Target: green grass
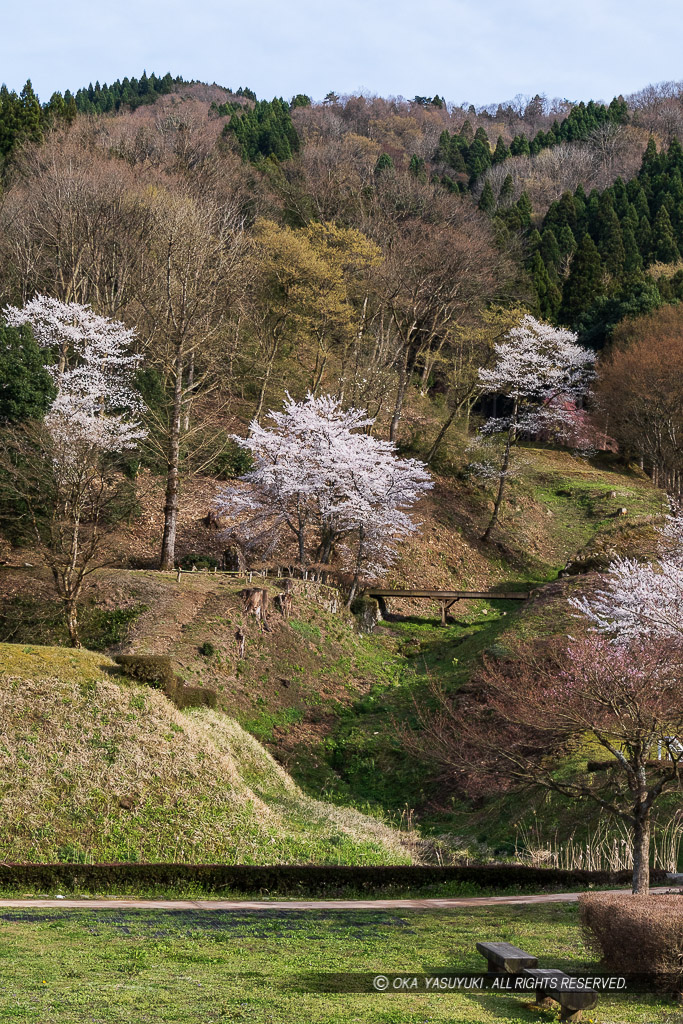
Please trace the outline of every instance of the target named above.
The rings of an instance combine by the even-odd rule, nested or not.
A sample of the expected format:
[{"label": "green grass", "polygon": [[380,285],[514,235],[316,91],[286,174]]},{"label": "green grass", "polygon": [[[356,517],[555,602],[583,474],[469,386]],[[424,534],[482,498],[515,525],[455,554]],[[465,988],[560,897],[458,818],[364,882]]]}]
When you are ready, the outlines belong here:
[{"label": "green grass", "polygon": [[227,715],[207,709],[180,712],[160,691],[126,680],[112,661],[94,652],[53,647],[0,645],[0,702],[4,710],[0,726],[0,856],[7,860],[92,862],[97,861],[222,861],[228,863],[313,863],[354,864],[411,863],[412,857],[399,834],[379,820],[308,798],[259,743]]},{"label": "green grass", "polygon": [[[539,957],[544,966],[579,971],[597,967],[581,938],[576,906],[556,905],[436,911],[260,911],[256,913],[194,911],[0,911],[0,1021],[46,1024],[170,1024],[223,1024],[229,1022],[339,1024],[421,1024],[444,1021],[450,1024],[517,1024],[557,1020],[557,1010],[531,1010],[524,996],[501,994],[427,994],[323,993],[309,990],[308,976],[320,972],[365,972],[376,973],[481,970],[484,963],[474,948],[477,940],[511,941]],[[597,1008],[584,1018],[599,1024],[671,1024],[681,1016],[671,1003],[654,996],[601,998]]]}]

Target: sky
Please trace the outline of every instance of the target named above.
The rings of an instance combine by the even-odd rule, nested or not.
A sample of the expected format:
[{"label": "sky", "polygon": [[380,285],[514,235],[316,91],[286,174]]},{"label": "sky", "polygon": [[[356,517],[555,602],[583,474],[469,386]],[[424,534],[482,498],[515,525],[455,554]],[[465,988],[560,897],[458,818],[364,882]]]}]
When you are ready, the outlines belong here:
[{"label": "sky", "polygon": [[652,6],[639,0],[573,0],[569,4],[544,0],[342,0],[335,4],[319,0],[113,0],[36,0],[20,3],[4,0],[0,41],[0,80],[18,91],[29,77],[43,102],[54,92],[156,71],[233,87],[248,86],[261,98],[305,92],[319,101],[331,90],[341,94],[361,91],[387,96],[441,95],[451,102],[482,105],[538,93],[571,100],[610,99],[617,93],[629,94],[653,82],[683,79],[683,54],[680,43],[683,26],[683,4],[678,0],[661,0]]}]

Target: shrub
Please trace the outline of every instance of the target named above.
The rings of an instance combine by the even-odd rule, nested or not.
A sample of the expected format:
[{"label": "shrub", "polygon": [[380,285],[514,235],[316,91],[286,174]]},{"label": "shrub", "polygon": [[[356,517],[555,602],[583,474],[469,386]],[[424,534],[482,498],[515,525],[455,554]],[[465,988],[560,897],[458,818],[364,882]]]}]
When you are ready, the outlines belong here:
[{"label": "shrub", "polygon": [[202,656],[207,657],[211,657],[216,653],[216,649],[211,642],[205,641],[199,647],[199,652]]},{"label": "shrub", "polygon": [[600,953],[607,968],[615,973],[626,974],[633,973],[644,974],[677,991],[683,991],[683,896],[658,894],[642,895],[598,893],[580,895],[580,918],[589,943]]},{"label": "shrub", "polygon": [[472,865],[457,867],[418,866],[242,865],[176,863],[103,863],[78,865],[71,863],[16,863],[0,862],[0,888],[34,886],[45,891],[56,887],[98,892],[105,887],[132,885],[139,886],[193,884],[210,891],[259,892],[333,897],[351,892],[369,895],[387,889],[394,891],[457,882],[489,889],[532,886],[536,890],[556,891],[570,885],[625,883],[630,877],[630,872],[613,873],[560,870],[511,865]]},{"label": "shrub", "polygon": [[93,609],[91,614],[85,616],[87,628],[83,632],[86,645],[92,649],[104,651],[108,648],[125,640],[130,626],[141,613],[147,610],[147,605],[140,604],[126,609],[117,608],[112,610]]},{"label": "shrub", "polygon": [[209,555],[202,555],[194,553],[188,553],[179,562],[180,568],[187,571],[191,571],[194,566],[197,570],[206,569],[213,569],[219,567],[219,560]]},{"label": "shrub", "polygon": [[146,655],[131,654],[133,655],[118,655],[114,659],[127,675],[160,690],[181,709],[200,706],[215,707],[217,699],[216,691],[207,687],[188,685],[174,672],[171,660],[168,656]]},{"label": "shrub", "polygon": [[160,689],[175,685],[176,678],[170,658],[166,656],[131,654],[129,655],[117,655],[114,659],[117,664],[122,667],[126,675]]}]

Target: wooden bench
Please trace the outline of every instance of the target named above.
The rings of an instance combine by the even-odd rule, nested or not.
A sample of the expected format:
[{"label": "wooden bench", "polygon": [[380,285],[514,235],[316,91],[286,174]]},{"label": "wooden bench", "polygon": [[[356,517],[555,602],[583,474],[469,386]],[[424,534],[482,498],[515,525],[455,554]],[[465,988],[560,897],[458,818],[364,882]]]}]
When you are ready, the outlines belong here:
[{"label": "wooden bench", "polygon": [[549,969],[525,968],[522,973],[526,977],[534,978],[537,983],[536,991],[536,1004],[547,1005],[552,1000],[558,1002],[561,1008],[560,1021],[579,1021],[583,1010],[589,1010],[594,1008],[598,1001],[598,993],[591,989],[576,989],[562,986],[568,986],[572,979],[561,970]]},{"label": "wooden bench", "polygon": [[508,943],[502,942],[476,942],[477,951],[488,961],[488,968],[490,973],[501,974],[515,974],[520,973],[526,968],[536,968],[538,964],[537,958]]}]

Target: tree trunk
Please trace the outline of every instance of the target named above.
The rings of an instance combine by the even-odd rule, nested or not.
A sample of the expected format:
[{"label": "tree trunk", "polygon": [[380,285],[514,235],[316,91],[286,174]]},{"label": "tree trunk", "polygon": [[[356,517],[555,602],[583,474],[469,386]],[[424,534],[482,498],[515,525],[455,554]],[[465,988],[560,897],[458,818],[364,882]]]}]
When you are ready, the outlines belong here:
[{"label": "tree trunk", "polygon": [[485,542],[489,540],[492,531],[497,522],[504,495],[506,480],[510,462],[511,450],[516,438],[516,424],[518,412],[518,404],[515,400],[512,419],[512,422],[509,429],[500,472],[498,490],[494,505],[492,516],[484,533],[481,540]]},{"label": "tree trunk", "polygon": [[390,441],[395,442],[399,424],[409,376],[408,370],[409,354],[409,349],[406,348],[405,356],[399,371],[399,378],[397,394],[390,429],[389,437]]},{"label": "tree trunk", "polygon": [[436,456],[446,433],[455,419],[458,411],[457,407],[450,414],[441,428],[427,455],[425,461],[426,465],[430,465],[433,460]]},{"label": "tree trunk", "polygon": [[637,894],[647,894],[649,890],[650,867],[649,863],[650,855],[650,821],[648,812],[637,811],[635,823],[633,827],[633,862],[632,893]]},{"label": "tree trunk", "polygon": [[481,540],[485,542],[489,540],[492,531],[497,522],[504,495],[508,466],[509,468],[511,445],[511,439],[509,435],[506,445],[502,464],[499,479],[498,491],[495,499],[493,513]]},{"label": "tree trunk", "polygon": [[77,607],[76,599],[70,598],[65,600],[65,606],[66,622],[70,640],[73,647],[78,648],[82,647],[78,634]]},{"label": "tree trunk", "polygon": [[179,493],[179,461],[181,432],[183,376],[182,355],[182,348],[179,348],[176,358],[173,415],[169,448],[164,513],[164,527],[161,550],[160,569],[174,569]]}]

